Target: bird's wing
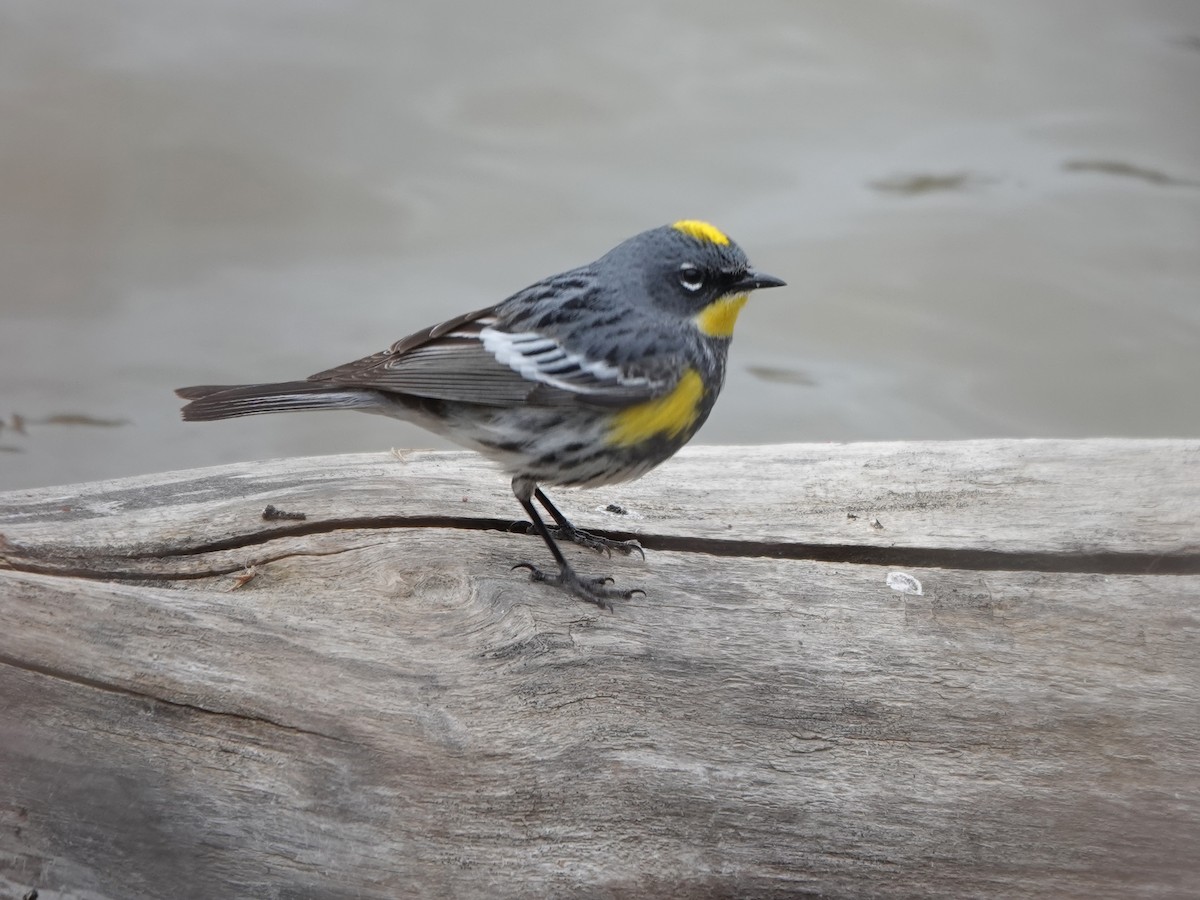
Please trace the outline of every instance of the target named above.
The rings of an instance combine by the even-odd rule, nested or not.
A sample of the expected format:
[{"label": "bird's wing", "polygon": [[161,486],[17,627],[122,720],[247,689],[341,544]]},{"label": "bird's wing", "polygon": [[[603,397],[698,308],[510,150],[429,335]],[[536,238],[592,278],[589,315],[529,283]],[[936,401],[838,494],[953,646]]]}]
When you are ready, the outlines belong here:
[{"label": "bird's wing", "polygon": [[673,365],[649,365],[635,373],[566,349],[557,339],[532,331],[509,332],[500,325],[495,306],[466,314],[400,340],[384,352],[311,376],[309,380],[333,385],[361,387],[431,398],[506,407],[525,403],[552,404],[581,402],[604,406],[621,406],[649,400],[669,391],[677,381]]}]

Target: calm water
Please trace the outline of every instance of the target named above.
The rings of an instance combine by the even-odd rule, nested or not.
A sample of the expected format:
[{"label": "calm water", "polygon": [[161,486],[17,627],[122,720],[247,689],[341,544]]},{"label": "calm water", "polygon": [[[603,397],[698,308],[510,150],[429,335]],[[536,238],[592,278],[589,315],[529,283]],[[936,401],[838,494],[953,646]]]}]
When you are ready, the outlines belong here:
[{"label": "calm water", "polygon": [[445,444],[410,426],[355,414],[308,414],[185,427],[170,389],[192,383],[292,379],[364,355],[456,312],[492,303],[534,279],[595,257],[629,234],[680,217],[708,218],[735,236],[758,265],[791,283],[757,297],[742,315],[725,393],[700,438],[710,443],[1014,436],[1200,436],[1200,3],[1195,0],[879,0],[752,3],[683,2],[591,4],[191,0],[0,0],[0,468],[0,490],[258,458]]}]

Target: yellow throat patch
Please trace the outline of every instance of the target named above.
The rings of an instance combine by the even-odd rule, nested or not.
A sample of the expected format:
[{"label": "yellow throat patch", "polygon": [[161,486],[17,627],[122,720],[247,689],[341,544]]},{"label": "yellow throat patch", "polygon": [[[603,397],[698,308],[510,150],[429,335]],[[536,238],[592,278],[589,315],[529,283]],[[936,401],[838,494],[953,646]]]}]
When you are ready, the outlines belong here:
[{"label": "yellow throat patch", "polygon": [[673,438],[688,429],[694,424],[699,414],[700,402],[704,394],[704,386],[699,374],[695,369],[689,368],[680,379],[675,388],[665,396],[639,404],[622,411],[615,416],[609,434],[609,441],[612,445],[627,447],[636,445],[660,435]]},{"label": "yellow throat patch", "polygon": [[697,220],[680,220],[671,225],[674,229],[690,236],[700,241],[727,246],[731,241],[724,233],[709,223]]},{"label": "yellow throat patch", "polygon": [[732,336],[737,317],[749,298],[748,293],[726,295],[709,304],[692,318],[701,333],[707,336],[727,338]]}]

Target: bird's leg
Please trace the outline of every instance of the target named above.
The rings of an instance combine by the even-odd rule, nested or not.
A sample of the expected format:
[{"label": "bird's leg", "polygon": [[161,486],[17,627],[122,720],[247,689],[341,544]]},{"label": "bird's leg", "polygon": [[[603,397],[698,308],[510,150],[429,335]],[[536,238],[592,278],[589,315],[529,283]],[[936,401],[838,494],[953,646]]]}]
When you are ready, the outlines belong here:
[{"label": "bird's leg", "polygon": [[550,530],[554,536],[562,540],[567,540],[598,552],[606,552],[610,557],[615,550],[627,556],[637,551],[645,560],[644,550],[637,540],[620,541],[593,535],[573,525],[557,508],[539,487],[534,490],[534,496],[556,522],[556,527]]},{"label": "bird's leg", "polygon": [[[535,529],[545,542],[559,568],[558,574],[549,574],[530,563],[524,562],[514,565],[512,569],[523,568],[529,570],[532,580],[559,586],[580,599],[612,611],[612,599],[630,599],[635,594],[646,593],[640,589],[621,590],[606,586],[614,580],[610,577],[581,577],[566,560],[532,501],[535,492],[542,493],[530,479],[513,478],[513,492],[530,517]],[[541,494],[541,502],[548,503]]]}]

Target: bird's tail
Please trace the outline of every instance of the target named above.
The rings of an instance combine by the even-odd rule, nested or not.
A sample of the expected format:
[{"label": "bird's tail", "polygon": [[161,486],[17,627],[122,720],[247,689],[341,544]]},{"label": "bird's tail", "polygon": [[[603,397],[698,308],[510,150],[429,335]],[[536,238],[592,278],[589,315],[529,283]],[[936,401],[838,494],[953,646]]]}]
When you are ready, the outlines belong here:
[{"label": "bird's tail", "polygon": [[376,391],[358,388],[323,385],[309,381],[240,385],[209,385],[186,387],[175,390],[179,397],[191,401],[182,408],[182,418],[187,421],[207,421],[259,414],[293,411],[331,409],[367,409],[380,406],[380,397]]}]

